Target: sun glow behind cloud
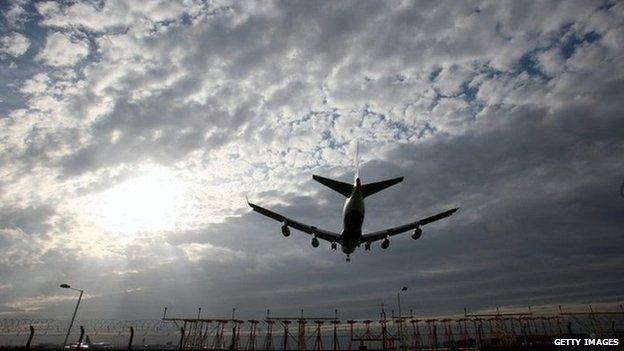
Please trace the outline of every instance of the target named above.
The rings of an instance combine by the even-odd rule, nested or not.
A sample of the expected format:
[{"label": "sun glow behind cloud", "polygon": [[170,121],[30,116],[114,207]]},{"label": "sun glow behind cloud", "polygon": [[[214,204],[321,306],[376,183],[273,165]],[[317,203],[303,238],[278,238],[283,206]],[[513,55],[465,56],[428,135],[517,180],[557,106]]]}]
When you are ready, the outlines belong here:
[{"label": "sun glow behind cloud", "polygon": [[160,167],[152,167],[142,175],[116,185],[101,193],[97,196],[92,207],[99,216],[99,222],[106,231],[130,234],[140,232],[173,230],[176,224],[180,222],[180,215],[185,198],[189,192],[189,185],[175,176],[174,172],[166,168]]}]

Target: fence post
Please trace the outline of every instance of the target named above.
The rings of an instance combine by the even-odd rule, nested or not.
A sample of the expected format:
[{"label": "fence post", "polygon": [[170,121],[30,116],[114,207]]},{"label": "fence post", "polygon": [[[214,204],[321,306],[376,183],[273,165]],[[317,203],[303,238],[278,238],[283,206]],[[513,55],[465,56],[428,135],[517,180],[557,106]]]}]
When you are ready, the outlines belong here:
[{"label": "fence post", "polygon": [[26,349],[30,349],[31,342],[34,336],[35,331],[33,326],[31,324],[30,326],[30,334],[26,344]]},{"label": "fence post", "polygon": [[131,350],[132,346],[133,338],[134,334],[134,330],[132,326],[130,326],[130,336],[128,344],[127,350]]},{"label": "fence post", "polygon": [[85,331],[83,326],[81,324],[80,329],[80,335],[77,346],[77,349],[80,349],[84,335],[84,333]]},{"label": "fence post", "polygon": [[183,348],[184,343],[185,331],[184,327],[182,327],[180,328],[181,334],[179,345],[179,349],[182,350]]}]

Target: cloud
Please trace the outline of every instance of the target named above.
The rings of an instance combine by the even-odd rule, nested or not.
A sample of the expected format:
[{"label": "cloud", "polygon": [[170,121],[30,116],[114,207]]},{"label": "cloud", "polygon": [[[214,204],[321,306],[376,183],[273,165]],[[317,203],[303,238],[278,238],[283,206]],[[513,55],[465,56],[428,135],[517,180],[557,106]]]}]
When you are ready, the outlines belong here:
[{"label": "cloud", "polygon": [[8,35],[0,37],[0,53],[6,54],[10,55],[14,57],[18,57],[22,55],[27,51],[30,46],[30,40],[22,34],[15,32],[13,32]]},{"label": "cloud", "polygon": [[[544,304],[620,299],[624,294],[616,268],[621,266],[620,209],[622,102],[622,3],[562,2],[493,3],[291,2],[253,3],[154,2],[138,5],[130,1],[107,1],[96,4],[40,2],[24,7],[39,13],[2,33],[2,38],[25,38],[29,46],[4,45],[14,51],[21,70],[3,70],[3,95],[9,103],[0,122],[0,250],[9,253],[0,269],[3,312],[18,314],[33,305],[37,315],[55,316],[71,301],[53,300],[59,281],[70,281],[92,293],[87,314],[96,317],[151,316],[155,305],[176,305],[182,314],[200,305],[220,314],[236,304],[242,313],[262,315],[265,309],[325,311],[338,307],[354,317],[371,317],[380,302],[393,303],[395,287],[410,286],[405,303],[432,314],[499,305]],[[350,181],[353,176],[354,140],[361,140],[361,177],[367,182],[404,175],[405,182],[367,199],[366,232],[415,220],[456,205],[461,210],[449,219],[426,227],[423,238],[415,242],[407,236],[393,238],[389,251],[356,252],[350,265],[325,245],[313,251],[309,236],[294,232],[287,240],[280,235],[279,224],[249,211],[244,196],[288,216],[329,230],[340,231],[342,197],[310,180],[313,173]],[[175,198],[164,196],[172,183],[185,185]],[[106,225],[122,218],[132,218],[132,225]]]},{"label": "cloud", "polygon": [[75,296],[68,296],[57,295],[53,296],[41,296],[26,298],[9,302],[3,305],[8,308],[14,312],[34,312],[39,310],[51,304],[55,304],[64,301],[75,300]]},{"label": "cloud", "polygon": [[87,56],[89,52],[89,45],[86,41],[74,38],[59,32],[53,32],[48,35],[46,39],[46,44],[42,51],[37,56],[38,59],[43,61],[48,65],[56,67],[71,66],[75,65],[79,61]]},{"label": "cloud", "polygon": [[0,211],[0,222],[2,225],[2,229],[18,229],[30,234],[42,234],[47,232],[50,228],[48,224],[46,223],[54,213],[54,209],[49,206],[42,205],[37,207],[23,208],[18,208],[2,207]]},{"label": "cloud", "polygon": [[212,245],[207,243],[203,244],[195,243],[190,243],[188,244],[184,244],[179,246],[185,253],[190,261],[195,261],[208,259],[209,260],[216,260],[220,261],[225,260],[231,260],[241,256],[241,252],[235,252],[229,249],[216,247]]},{"label": "cloud", "polygon": [[101,32],[120,29],[141,27],[147,29],[160,22],[166,22],[177,19],[184,13],[194,14],[202,8],[199,4],[192,1],[155,1],[143,4],[139,6],[135,3],[123,1],[111,1],[102,3],[98,6],[86,3],[60,4],[53,1],[44,1],[36,4],[37,11],[43,16],[42,26],[67,28],[77,26],[93,32]]},{"label": "cloud", "polygon": [[4,18],[8,23],[11,26],[15,28],[22,28],[25,24],[30,18],[30,17],[27,11],[24,7],[27,2],[18,0],[16,1],[10,1],[10,5],[2,11]]}]

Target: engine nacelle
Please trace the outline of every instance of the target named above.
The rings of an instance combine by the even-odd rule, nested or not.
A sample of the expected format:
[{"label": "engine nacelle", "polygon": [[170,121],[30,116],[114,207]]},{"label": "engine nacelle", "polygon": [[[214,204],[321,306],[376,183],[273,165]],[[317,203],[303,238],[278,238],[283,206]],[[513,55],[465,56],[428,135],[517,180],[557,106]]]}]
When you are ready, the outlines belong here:
[{"label": "engine nacelle", "polygon": [[288,226],[284,224],[281,228],[282,235],[285,237],[291,236],[290,235],[290,230]]},{"label": "engine nacelle", "polygon": [[422,234],[422,229],[418,228],[417,227],[414,231],[414,232],[411,237],[412,237],[412,239],[416,240],[420,238]]},{"label": "engine nacelle", "polygon": [[314,248],[318,247],[319,245],[319,240],[315,237],[313,237],[311,243]]},{"label": "engine nacelle", "polygon": [[387,238],[383,240],[381,244],[381,248],[383,249],[387,249],[389,247],[390,243],[390,242]]}]

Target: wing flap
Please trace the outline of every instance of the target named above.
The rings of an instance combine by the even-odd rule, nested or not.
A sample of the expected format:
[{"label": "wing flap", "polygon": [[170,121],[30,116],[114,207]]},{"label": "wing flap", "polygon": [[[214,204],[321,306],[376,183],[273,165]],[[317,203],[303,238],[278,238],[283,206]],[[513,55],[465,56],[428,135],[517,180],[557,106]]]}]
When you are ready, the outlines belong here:
[{"label": "wing flap", "polygon": [[414,222],[399,226],[375,232],[363,235],[362,242],[372,242],[384,239],[387,237],[403,233],[416,228],[421,225],[425,225],[433,222],[450,216],[456,212],[459,208],[454,208],[423,219]]},{"label": "wing flap", "polygon": [[275,212],[267,209],[255,204],[248,202],[249,206],[255,211],[263,215],[285,224],[288,226],[308,234],[313,235],[321,239],[331,242],[337,242],[341,239],[339,234],[328,231],[296,221]]},{"label": "wing flap", "polygon": [[459,208],[453,208],[455,209],[448,210],[438,214],[428,217],[419,221],[421,225],[425,225],[439,220],[450,216],[455,213],[458,209]]}]

